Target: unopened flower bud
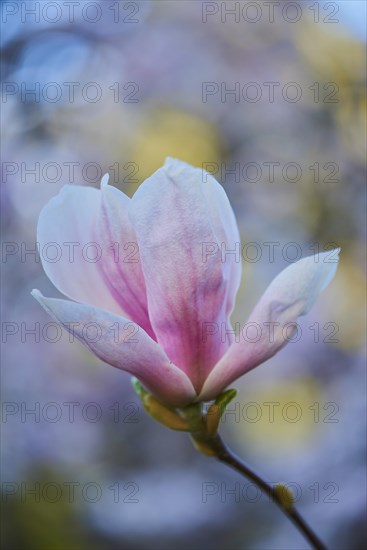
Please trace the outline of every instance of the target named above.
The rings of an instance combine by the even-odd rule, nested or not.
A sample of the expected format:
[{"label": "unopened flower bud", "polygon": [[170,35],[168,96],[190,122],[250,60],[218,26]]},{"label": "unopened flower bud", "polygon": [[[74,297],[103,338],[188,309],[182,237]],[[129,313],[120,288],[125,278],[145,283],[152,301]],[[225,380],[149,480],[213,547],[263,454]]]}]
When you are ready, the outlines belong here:
[{"label": "unopened flower bud", "polygon": [[279,483],[274,488],[274,492],[277,499],[282,505],[286,510],[290,510],[293,506],[294,502],[294,497],[290,489],[283,484]]}]

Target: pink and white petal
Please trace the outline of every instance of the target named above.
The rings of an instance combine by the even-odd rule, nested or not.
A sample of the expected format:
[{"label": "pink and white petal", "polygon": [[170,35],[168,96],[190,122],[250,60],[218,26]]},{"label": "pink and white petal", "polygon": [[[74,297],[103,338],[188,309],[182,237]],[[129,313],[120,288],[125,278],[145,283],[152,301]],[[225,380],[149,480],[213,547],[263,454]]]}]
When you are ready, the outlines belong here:
[{"label": "pink and white petal", "polygon": [[113,296],[127,316],[144,329],[148,334],[154,338],[154,334],[150,323],[147,305],[145,282],[142,271],[138,245],[135,234],[128,216],[128,206],[131,199],[115,187],[108,185],[106,176],[101,182],[101,207],[95,228],[96,237],[104,252],[104,259],[99,264],[104,281]]},{"label": "pink and white petal", "polygon": [[197,396],[189,379],[183,372],[170,362],[167,356],[157,343],[139,326],[125,318],[114,314],[102,309],[65,300],[46,298],[37,290],[33,290],[32,294],[47,312],[70,333],[79,340],[104,362],[130,373],[136,377],[153,393],[164,402],[175,407],[187,405]]},{"label": "pink and white petal", "polygon": [[98,265],[104,252],[95,240],[94,233],[94,225],[101,206],[101,194],[99,190],[91,187],[67,185],[61,189],[60,193],[51,199],[42,210],[39,218],[37,230],[37,240],[39,244],[42,264],[47,276],[58,290],[72,299],[108,309],[117,313],[123,312],[120,307],[107,288]]},{"label": "pink and white petal", "polygon": [[[226,221],[231,227],[235,222],[229,206],[223,206],[221,216],[214,212],[218,204],[227,200],[221,187],[211,176],[204,182],[203,171],[192,167],[185,163],[168,158],[165,165],[144,182],[133,196],[129,212],[138,241],[143,272],[146,284],[149,314],[152,326],[158,342],[176,365],[188,374],[198,392],[207,375],[229,346],[229,340],[222,341],[219,337],[209,339],[205,342],[202,335],[205,323],[219,324],[227,320],[230,289],[232,282],[232,268],[229,268],[231,255],[227,263],[221,261],[220,241],[225,233],[223,225]],[[211,254],[204,255],[204,243],[212,243]]]},{"label": "pink and white petal", "polygon": [[[203,186],[203,190],[212,222],[213,231],[219,244],[221,251],[221,259],[226,280],[227,280],[227,290],[226,311],[229,316],[232,312],[234,307],[236,295],[241,281],[242,271],[241,241],[237,222],[234,213],[225,191],[211,175],[203,170],[202,178],[207,184]],[[210,246],[205,250],[209,255],[211,250]]]},{"label": "pink and white petal", "polygon": [[245,341],[243,337],[238,341],[234,342],[209,375],[199,396],[199,400],[209,400],[213,398],[235,380],[253,368],[269,359],[287,343],[297,329],[296,321],[298,317],[307,314],[319,295],[328,285],[336,273],[339,249],[332,254],[328,252],[305,258],[291,265],[282,271],[271,283],[251,314],[246,326],[255,328],[252,334]]}]

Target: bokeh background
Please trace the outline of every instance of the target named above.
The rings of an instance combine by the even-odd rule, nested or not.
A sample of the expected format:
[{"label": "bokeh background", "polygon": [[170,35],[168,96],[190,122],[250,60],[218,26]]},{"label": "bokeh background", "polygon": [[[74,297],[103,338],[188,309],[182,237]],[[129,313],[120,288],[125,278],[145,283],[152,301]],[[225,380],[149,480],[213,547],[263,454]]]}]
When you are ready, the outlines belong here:
[{"label": "bokeh background", "polygon": [[[244,275],[232,321],[242,322],[271,279],[295,257],[340,245],[341,263],[335,280],[302,323],[302,338],[236,383],[239,393],[220,429],[229,444],[270,481],[291,483],[301,512],[331,549],[361,549],[365,543],[365,235],[365,171],[366,123],[365,2],[267,2],[109,1],[58,2],[2,2],[2,12],[2,330],[2,536],[4,549],[182,549],[304,549],[307,544],[282,514],[243,479],[210,459],[196,453],[186,435],[168,431],[142,412],[127,375],[100,362],[78,343],[70,343],[67,336],[41,332],[49,319],[29,293],[36,286],[46,295],[57,296],[35,255],[24,253],[35,247],[37,218],[42,207],[66,183],[97,186],[103,173],[109,172],[115,185],[131,196],[141,182],[162,164],[166,156],[174,156],[200,167],[207,163],[228,194],[237,217],[243,244],[257,243],[243,258]],[[270,262],[268,242],[278,243]],[[276,403],[272,420],[268,403]],[[269,177],[269,166],[274,166],[274,178]]]}]

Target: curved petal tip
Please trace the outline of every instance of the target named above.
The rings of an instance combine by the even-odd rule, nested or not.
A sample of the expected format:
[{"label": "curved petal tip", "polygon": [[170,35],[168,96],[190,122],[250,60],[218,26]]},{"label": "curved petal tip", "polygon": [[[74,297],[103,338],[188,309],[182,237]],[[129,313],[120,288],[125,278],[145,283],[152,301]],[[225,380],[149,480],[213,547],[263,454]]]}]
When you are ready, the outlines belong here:
[{"label": "curved petal tip", "polygon": [[109,175],[107,172],[102,178],[100,186],[102,188],[108,185],[109,179]]}]

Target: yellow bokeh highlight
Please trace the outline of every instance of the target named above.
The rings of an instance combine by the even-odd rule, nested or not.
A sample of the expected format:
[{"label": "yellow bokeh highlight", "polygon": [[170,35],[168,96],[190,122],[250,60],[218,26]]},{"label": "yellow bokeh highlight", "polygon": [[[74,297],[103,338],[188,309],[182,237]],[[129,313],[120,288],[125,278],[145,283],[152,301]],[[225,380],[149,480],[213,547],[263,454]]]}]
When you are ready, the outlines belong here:
[{"label": "yellow bokeh highlight", "polygon": [[323,396],[321,388],[315,379],[309,378],[297,378],[290,380],[284,380],[264,386],[252,388],[250,393],[246,393],[239,401],[236,400],[227,408],[237,414],[229,414],[223,418],[223,422],[229,425],[236,439],[240,439],[246,447],[256,446],[270,452],[280,454],[284,453],[297,452],[303,448],[308,446],[326,424],[323,423],[328,414],[336,411],[324,409],[327,399]]},{"label": "yellow bokeh highlight", "polygon": [[315,80],[319,80],[321,89],[325,86],[323,94],[327,98],[320,98],[318,105],[322,107],[329,107],[334,116],[342,144],[348,155],[355,161],[365,165],[366,121],[366,61],[365,44],[354,39],[346,30],[342,32],[330,29],[328,25],[317,25],[309,22],[297,26],[297,31],[295,35],[295,43],[303,59],[314,73]]},{"label": "yellow bokeh highlight", "polygon": [[340,347],[347,351],[353,351],[356,349],[361,349],[365,347],[367,329],[366,324],[366,278],[365,274],[357,264],[352,262],[350,258],[342,256],[335,279],[327,290],[323,299],[325,306],[323,309],[325,320],[332,321],[337,324],[338,332],[335,334],[336,342],[331,345]]},{"label": "yellow bokeh highlight", "polygon": [[138,177],[141,182],[162,166],[167,156],[174,157],[198,167],[202,167],[204,162],[217,162],[221,160],[221,148],[220,141],[216,127],[210,122],[186,112],[177,109],[166,107],[158,107],[146,112],[144,117],[133,138],[132,159],[139,167]]}]

